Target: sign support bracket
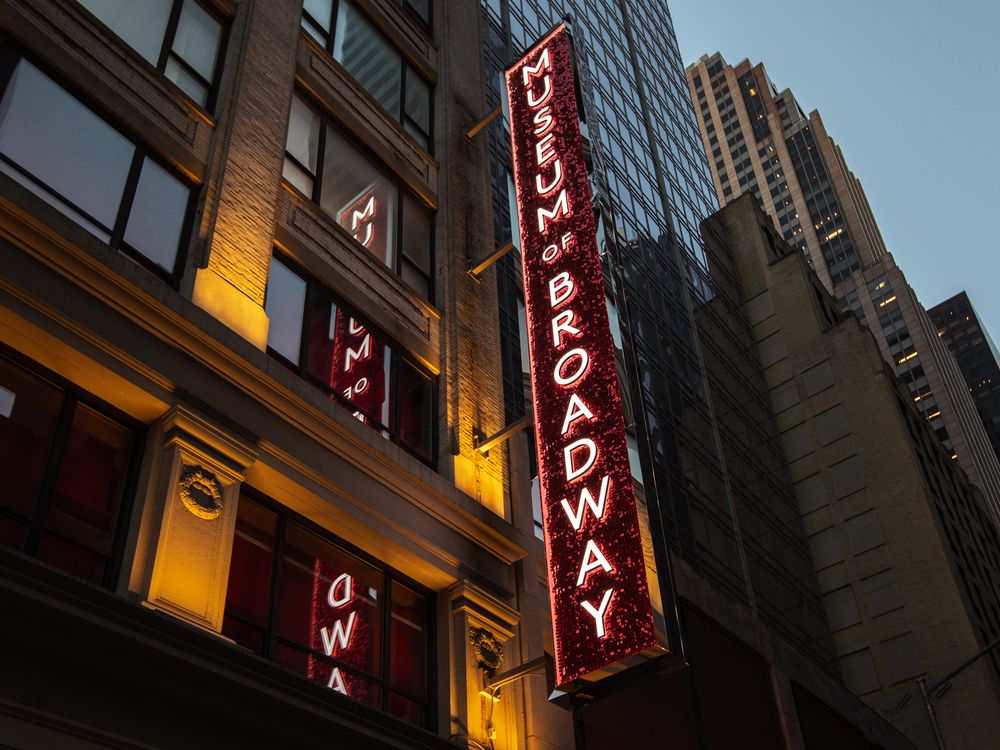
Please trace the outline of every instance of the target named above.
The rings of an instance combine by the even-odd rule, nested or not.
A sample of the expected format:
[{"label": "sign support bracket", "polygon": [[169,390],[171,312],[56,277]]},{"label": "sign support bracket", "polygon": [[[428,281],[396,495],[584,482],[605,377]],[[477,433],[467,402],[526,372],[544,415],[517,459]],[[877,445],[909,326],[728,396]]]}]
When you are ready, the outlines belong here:
[{"label": "sign support bracket", "polygon": [[498,105],[483,118],[464,134],[467,141],[471,141],[496,118],[502,113],[502,105]]},{"label": "sign support bracket", "polygon": [[488,256],[466,272],[468,276],[478,283],[481,283],[480,276],[486,270],[515,247],[513,241],[513,239]]},{"label": "sign support bracket", "polygon": [[488,437],[480,437],[482,433],[475,429],[473,431],[473,445],[475,450],[484,456],[488,454],[489,450],[497,446],[514,435],[526,429],[532,425],[532,419],[528,414],[520,419],[505,427],[501,430],[493,435]]}]

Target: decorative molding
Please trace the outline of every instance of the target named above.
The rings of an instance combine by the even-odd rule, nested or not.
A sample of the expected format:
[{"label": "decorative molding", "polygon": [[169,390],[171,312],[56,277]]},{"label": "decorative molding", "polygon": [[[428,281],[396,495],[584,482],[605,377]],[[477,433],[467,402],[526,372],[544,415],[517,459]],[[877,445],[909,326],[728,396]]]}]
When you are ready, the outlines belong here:
[{"label": "decorative molding", "polygon": [[221,515],[223,508],[222,493],[219,481],[212,473],[198,466],[184,466],[179,483],[179,492],[180,498],[187,510],[196,516],[205,520],[214,520]]},{"label": "decorative molding", "polygon": [[493,677],[497,672],[503,660],[504,655],[502,643],[486,628],[472,627],[469,632],[474,656],[479,667],[484,670],[489,677]]}]

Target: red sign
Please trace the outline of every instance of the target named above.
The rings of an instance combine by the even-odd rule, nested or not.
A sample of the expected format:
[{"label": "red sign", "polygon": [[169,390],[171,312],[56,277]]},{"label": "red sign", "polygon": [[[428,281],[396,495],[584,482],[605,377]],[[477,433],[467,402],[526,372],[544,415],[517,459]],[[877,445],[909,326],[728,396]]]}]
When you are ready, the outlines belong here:
[{"label": "red sign", "polygon": [[554,635],[557,681],[560,685],[656,645],[600,261],[577,113],[568,32],[562,24],[506,72],[521,245],[537,450]]}]

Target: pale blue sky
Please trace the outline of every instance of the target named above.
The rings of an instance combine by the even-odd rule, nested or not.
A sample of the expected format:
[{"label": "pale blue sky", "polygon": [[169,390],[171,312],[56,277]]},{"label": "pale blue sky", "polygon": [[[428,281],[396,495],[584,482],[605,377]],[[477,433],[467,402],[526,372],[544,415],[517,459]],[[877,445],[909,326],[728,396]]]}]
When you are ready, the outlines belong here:
[{"label": "pale blue sky", "polygon": [[745,58],[764,64],[776,87],[792,89],[804,111],[819,110],[830,135],[839,143],[851,168],[863,184],[888,247],[926,308],[965,288],[994,340],[1000,340],[1000,295],[997,290],[1000,267],[997,221],[1000,216],[1000,82],[996,70],[1000,53],[1000,0],[845,0],[822,2],[803,0],[668,0],[685,64],[718,49],[732,66]]}]

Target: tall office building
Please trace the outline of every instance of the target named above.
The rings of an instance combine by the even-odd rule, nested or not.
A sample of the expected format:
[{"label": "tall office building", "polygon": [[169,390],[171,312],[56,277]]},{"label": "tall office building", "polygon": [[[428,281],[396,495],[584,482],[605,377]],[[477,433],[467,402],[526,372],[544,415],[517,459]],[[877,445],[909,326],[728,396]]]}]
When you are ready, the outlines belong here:
[{"label": "tall office building", "polygon": [[912,749],[910,742],[842,686],[763,377],[720,239],[702,236],[700,222],[716,208],[670,22],[660,2],[578,4],[573,22],[587,147],[632,453],[643,539],[663,655],[638,657],[564,688],[558,705],[545,672],[552,649],[544,543],[535,534],[529,441],[503,431],[524,409],[516,253],[469,276],[510,239],[508,138],[500,119],[476,136],[476,122],[500,104],[498,73],[563,12],[547,4],[429,0],[164,0],[139,4],[86,0],[0,0],[0,477],[0,635],[5,645],[0,695],[0,742],[17,747],[187,747],[550,748],[669,744],[676,748],[817,747]]},{"label": "tall office building", "polygon": [[[934,438],[932,429],[909,401],[904,383],[885,363],[873,335],[850,314],[841,311],[799,252],[784,242],[750,195],[743,195],[709,220],[732,246],[739,284],[753,329],[801,513],[808,535],[838,659],[846,685],[925,749],[936,746],[915,679],[923,675],[931,684],[1000,638],[1000,535],[982,506],[982,497]],[[981,658],[950,680],[948,691],[932,698],[947,747],[974,750],[989,746],[1000,731],[1000,658]]]},{"label": "tall office building", "polygon": [[931,424],[942,444],[982,491],[992,518],[1000,524],[1000,467],[952,357],[937,340],[933,325],[885,245],[860,182],[848,167],[840,146],[828,135],[818,110],[806,115],[789,89],[780,90],[770,79],[763,65],[743,61],[733,68],[717,53],[703,56],[686,70],[689,95],[695,106],[703,146],[708,158],[717,195],[723,206],[746,192],[752,194],[789,244],[802,252],[825,286],[838,299],[840,308],[853,310],[872,330],[888,363],[906,380],[913,402]]},{"label": "tall office building", "polygon": [[1000,455],[1000,357],[989,333],[982,324],[967,294],[963,291],[931,308],[928,312],[941,337],[954,356],[972,396],[985,430],[996,454]]}]

